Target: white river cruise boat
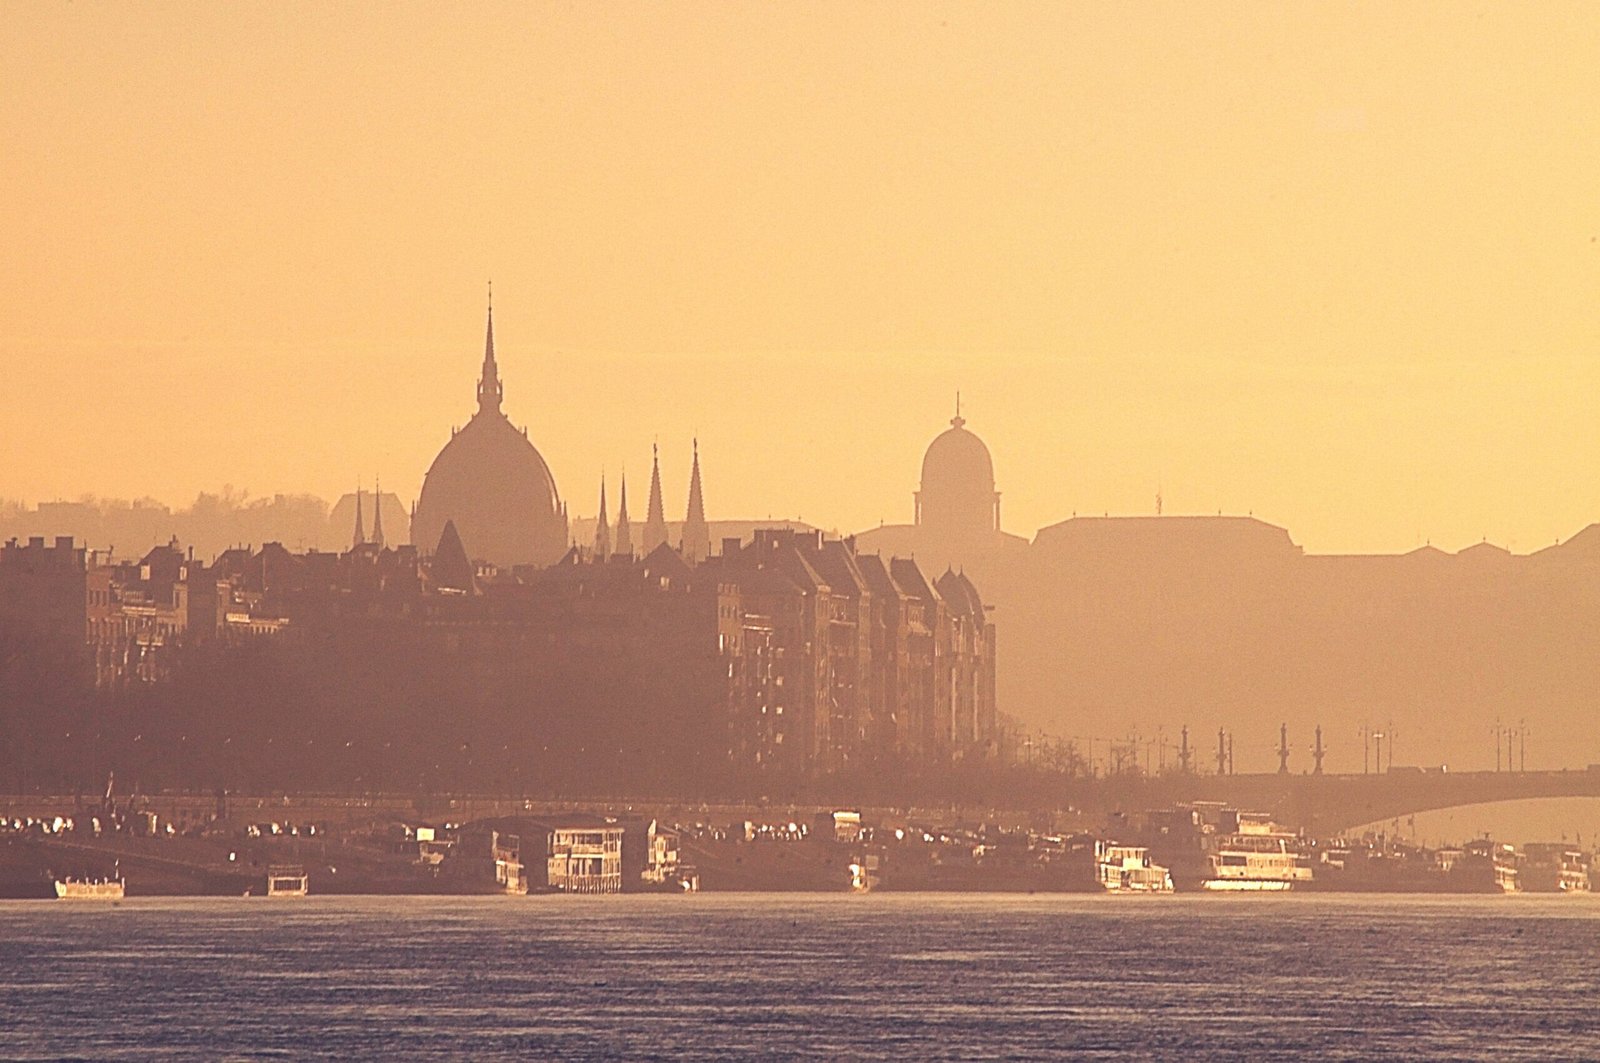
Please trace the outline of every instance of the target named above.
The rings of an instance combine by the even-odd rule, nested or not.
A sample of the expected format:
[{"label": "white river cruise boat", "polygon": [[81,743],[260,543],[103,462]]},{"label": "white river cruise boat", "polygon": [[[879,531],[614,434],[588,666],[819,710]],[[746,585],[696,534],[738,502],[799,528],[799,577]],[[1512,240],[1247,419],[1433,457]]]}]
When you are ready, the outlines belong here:
[{"label": "white river cruise boat", "polygon": [[1210,891],[1282,891],[1309,884],[1314,876],[1310,858],[1301,852],[1298,836],[1278,830],[1268,817],[1260,814],[1238,813],[1236,830],[1231,833],[1214,835],[1209,841],[1201,888]]},{"label": "white river cruise boat", "polygon": [[1106,892],[1172,892],[1173,884],[1168,868],[1150,862],[1148,848],[1096,842],[1096,882]]}]

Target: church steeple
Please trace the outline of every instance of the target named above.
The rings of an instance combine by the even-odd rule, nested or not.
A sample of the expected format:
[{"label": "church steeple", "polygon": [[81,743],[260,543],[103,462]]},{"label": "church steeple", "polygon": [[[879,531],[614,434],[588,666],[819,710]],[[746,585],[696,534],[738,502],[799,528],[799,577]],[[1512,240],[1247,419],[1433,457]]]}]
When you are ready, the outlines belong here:
[{"label": "church steeple", "polygon": [[355,521],[352,542],[352,549],[361,546],[367,541],[365,533],[362,503],[362,490],[358,481],[355,503]]},{"label": "church steeple", "polygon": [[683,530],[682,555],[689,564],[697,564],[707,559],[710,553],[710,540],[709,529],[705,518],[700,468],[698,458],[698,439],[694,443],[690,490],[686,518]]},{"label": "church steeple", "polygon": [[486,346],[481,378],[478,387],[479,413],[499,413],[503,396],[503,386],[499,377],[497,363],[495,358],[492,307],[492,282],[490,287],[486,336]]},{"label": "church steeple", "polygon": [[594,556],[597,561],[606,561],[611,555],[611,542],[607,508],[605,476],[602,474],[599,509],[594,544]]},{"label": "church steeple", "polygon": [[382,549],[386,546],[382,523],[382,516],[381,509],[382,503],[381,480],[375,477],[374,505],[373,532],[370,541]]},{"label": "church steeple", "polygon": [[643,554],[648,555],[658,547],[667,542],[668,532],[665,520],[659,469],[659,461],[658,448],[653,444],[652,476],[647,511],[647,518],[643,535]]},{"label": "church steeple", "polygon": [[624,471],[622,476],[620,494],[620,502],[616,528],[616,534],[615,543],[613,548],[615,553],[626,558],[631,558],[633,554],[631,531],[627,505],[626,475]]}]

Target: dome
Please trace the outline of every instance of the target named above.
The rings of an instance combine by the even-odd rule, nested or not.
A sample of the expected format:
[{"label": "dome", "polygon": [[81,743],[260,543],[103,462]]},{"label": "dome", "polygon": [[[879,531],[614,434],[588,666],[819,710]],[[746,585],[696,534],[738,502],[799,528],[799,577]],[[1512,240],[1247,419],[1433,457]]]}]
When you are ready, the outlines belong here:
[{"label": "dome", "polygon": [[425,477],[412,528],[412,542],[425,552],[435,549],[447,523],[453,524],[469,557],[505,567],[521,564],[548,565],[560,559],[567,547],[567,523],[552,473],[533,443],[500,410],[502,390],[494,357],[491,313],[478,413],[442,448]]},{"label": "dome", "polygon": [[993,463],[988,447],[974,434],[966,429],[958,408],[949,428],[934,439],[924,455],[920,490],[915,495],[917,524],[939,532],[964,535],[981,534],[999,530],[999,496],[996,491]]},{"label": "dome", "polygon": [[922,466],[921,482],[924,492],[934,488],[948,488],[984,493],[994,492],[995,483],[993,463],[988,448],[979,437],[965,429],[963,418],[952,420],[952,426],[935,438],[926,451]]}]

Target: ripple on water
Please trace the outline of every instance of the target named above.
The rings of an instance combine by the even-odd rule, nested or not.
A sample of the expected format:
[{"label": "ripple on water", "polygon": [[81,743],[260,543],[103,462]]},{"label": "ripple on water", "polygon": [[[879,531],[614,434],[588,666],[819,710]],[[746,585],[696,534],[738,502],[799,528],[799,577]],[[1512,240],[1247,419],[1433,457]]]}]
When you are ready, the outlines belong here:
[{"label": "ripple on water", "polygon": [[1019,1058],[1063,1053],[1115,1059],[1136,1050],[1149,1058],[1585,1058],[1591,1056],[1600,904],[1588,898],[1178,898],[1127,906],[1090,898],[934,895],[849,897],[700,895],[691,897],[555,898],[314,898],[279,906],[239,900],[131,900],[113,909],[47,904],[0,904],[0,1054],[8,1058],[496,1058],[864,1056],[928,1059]]}]

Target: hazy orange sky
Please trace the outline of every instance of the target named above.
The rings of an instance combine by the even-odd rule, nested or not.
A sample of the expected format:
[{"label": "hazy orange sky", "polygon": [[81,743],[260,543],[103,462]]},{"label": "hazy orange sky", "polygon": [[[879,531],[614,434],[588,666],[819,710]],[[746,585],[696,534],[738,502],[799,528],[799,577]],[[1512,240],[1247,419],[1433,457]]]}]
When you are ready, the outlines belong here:
[{"label": "hazy orange sky", "polygon": [[1256,512],[1317,553],[1495,542],[1530,551],[1600,518],[1600,5],[1400,4],[1110,4],[14,5],[0,34],[0,496],[35,501],[91,493],[185,503],[203,488],[335,495],[376,473],[409,501],[434,453],[473,409],[487,277],[493,277],[507,412],[530,430],[575,514],[593,512],[600,469],[629,468],[641,512],[652,438],[662,441],[670,508],[682,509],[690,435],[700,434],[712,517],[791,516],[846,530],[909,519],[922,448],[949,417],[954,391],[996,456],[1006,528],[1023,534],[1077,512],[1150,512],[1159,484],[1170,512]]}]

